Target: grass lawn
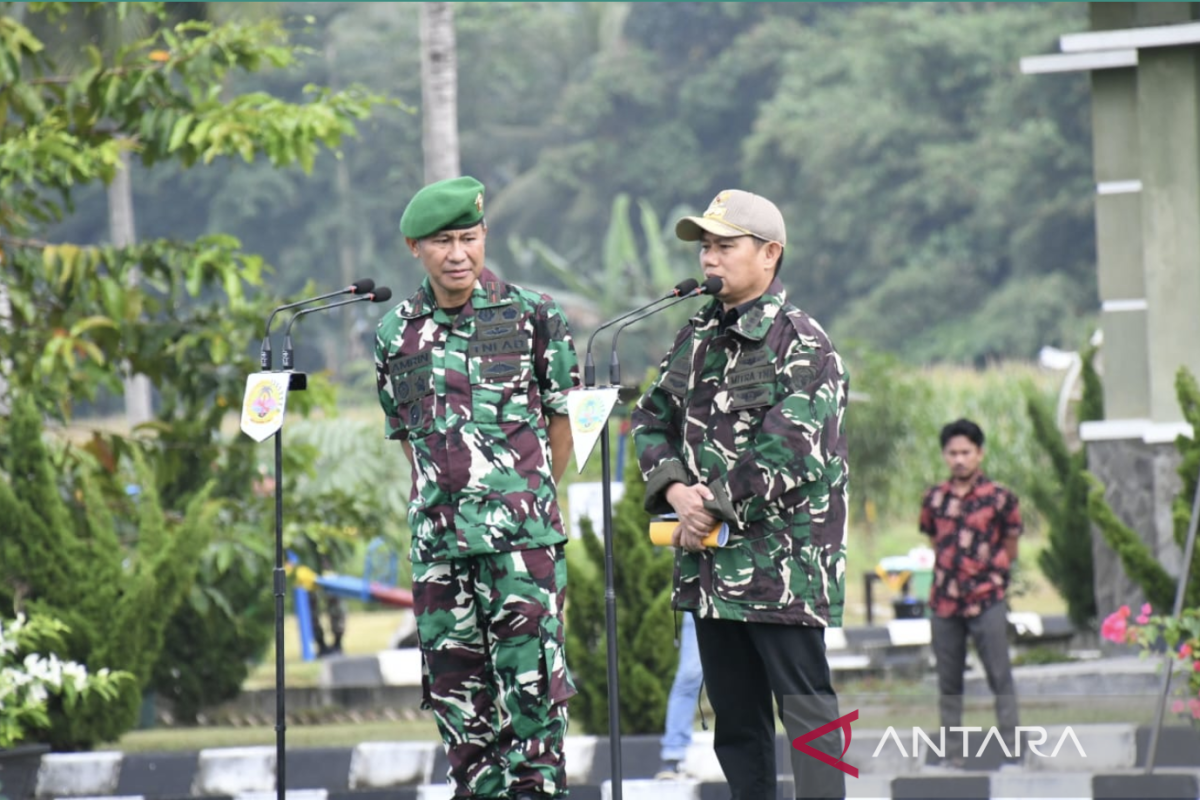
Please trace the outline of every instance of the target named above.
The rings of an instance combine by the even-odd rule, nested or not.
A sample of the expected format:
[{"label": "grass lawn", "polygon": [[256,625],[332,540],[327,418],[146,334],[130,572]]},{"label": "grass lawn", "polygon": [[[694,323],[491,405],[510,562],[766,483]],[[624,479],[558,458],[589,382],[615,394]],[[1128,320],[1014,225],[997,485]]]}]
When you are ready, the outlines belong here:
[{"label": "grass lawn", "polygon": [[[393,635],[409,611],[401,609],[384,609],[369,611],[348,611],[343,646],[344,655],[367,655],[376,653],[387,648]],[[321,664],[319,660],[305,662],[301,659],[298,627],[294,615],[289,615],[285,623],[284,642],[286,685],[290,687],[309,687],[318,685]],[[273,689],[275,685],[275,649],[273,639],[263,661],[252,670],[244,686],[246,690],[263,689]]]},{"label": "grass lawn", "polygon": [[[273,726],[249,727],[200,727],[160,728],[129,732],[117,742],[97,748],[103,750],[117,750],[125,752],[156,752],[187,751],[222,747],[275,745],[276,733]],[[383,741],[441,741],[434,722],[430,719],[339,723],[315,725],[292,725],[287,728],[285,742],[288,748],[337,747],[350,747],[362,742]]]}]

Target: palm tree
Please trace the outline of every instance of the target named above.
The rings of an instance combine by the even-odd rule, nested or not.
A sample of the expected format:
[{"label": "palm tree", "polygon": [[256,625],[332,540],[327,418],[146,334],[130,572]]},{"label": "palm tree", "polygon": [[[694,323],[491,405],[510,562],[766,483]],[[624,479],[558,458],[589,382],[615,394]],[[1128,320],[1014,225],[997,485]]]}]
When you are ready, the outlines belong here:
[{"label": "palm tree", "polygon": [[426,2],[421,4],[420,23],[423,132],[424,175],[426,184],[461,175],[459,152],[457,114],[457,63],[452,3],[444,2]]}]

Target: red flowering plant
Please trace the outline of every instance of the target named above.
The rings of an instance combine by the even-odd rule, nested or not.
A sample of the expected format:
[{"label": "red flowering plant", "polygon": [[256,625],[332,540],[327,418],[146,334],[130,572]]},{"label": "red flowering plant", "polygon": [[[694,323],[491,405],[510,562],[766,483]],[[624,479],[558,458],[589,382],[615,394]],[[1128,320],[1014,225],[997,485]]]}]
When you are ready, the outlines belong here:
[{"label": "red flowering plant", "polygon": [[1162,651],[1164,644],[1168,652],[1174,652],[1187,676],[1183,698],[1175,700],[1171,708],[1172,712],[1191,718],[1193,725],[1200,726],[1200,608],[1185,609],[1179,618],[1153,615],[1149,603],[1142,605],[1141,613],[1131,622],[1131,609],[1126,605],[1109,615],[1102,623],[1101,636],[1114,643],[1139,645],[1145,653]]}]

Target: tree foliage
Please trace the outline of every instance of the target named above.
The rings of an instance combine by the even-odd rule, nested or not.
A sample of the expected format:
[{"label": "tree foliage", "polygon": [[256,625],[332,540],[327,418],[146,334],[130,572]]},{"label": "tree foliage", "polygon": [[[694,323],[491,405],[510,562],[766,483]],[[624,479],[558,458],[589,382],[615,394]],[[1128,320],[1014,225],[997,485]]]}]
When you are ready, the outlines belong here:
[{"label": "tree foliage", "polygon": [[[1077,342],[1094,318],[1095,287],[1087,79],[1079,75],[1022,77],[1015,66],[1020,56],[1051,50],[1061,33],[1086,27],[1086,7],[1067,4],[950,4],[588,3],[556,4],[466,3],[456,5],[462,169],[488,186],[488,220],[494,237],[552,250],[575,276],[603,275],[610,262],[606,243],[622,194],[654,210],[674,248],[671,226],[682,209],[696,211],[721,189],[743,186],[778,200],[790,227],[783,279],[793,298],[842,340],[855,338],[913,361],[981,362],[994,357],[1032,357],[1042,345]],[[294,292],[307,280],[352,279],[374,267],[408,288],[423,276],[395,232],[402,206],[422,183],[420,118],[387,106],[360,125],[361,139],[341,145],[342,159],[315,159],[311,176],[276,170],[266,158],[238,170],[213,160],[214,170],[163,169],[137,178],[138,219],[145,232],[229,233],[279,267],[276,286]],[[420,106],[418,6],[401,4],[283,5],[282,24],[313,52],[283,67],[253,74],[230,70],[225,91],[299,98],[306,83],[368,86]],[[513,254],[493,245],[488,256],[499,273],[552,289],[572,290],[534,251]],[[300,340],[300,358],[335,368],[366,354],[358,342],[365,330],[345,325],[341,335]],[[102,197],[80,197],[82,215],[59,226],[80,240],[103,229]],[[601,312],[584,306],[571,322],[587,333]],[[670,285],[695,270],[684,258],[678,268]],[[183,202],[158,203],[168,193]]]},{"label": "tree foliage", "polygon": [[[135,664],[139,692],[150,682],[179,701],[180,684],[221,693],[245,676],[244,654],[260,651],[270,634],[261,614],[238,618],[254,591],[269,597],[269,548],[236,545],[233,534],[264,545],[273,517],[249,496],[256,471],[251,441],[223,437],[220,424],[240,402],[246,374],[258,368],[248,344],[257,343],[267,311],[283,299],[264,280],[274,270],[233,236],[196,225],[184,175],[229,176],[261,166],[297,184],[321,162],[320,153],[339,147],[385,98],[351,84],[336,90],[301,85],[290,93],[271,92],[271,77],[298,68],[309,50],[296,45],[279,17],[186,20],[165,4],[31,4],[0,19],[0,258],[0,408],[13,397],[69,421],[79,403],[119,392],[127,371],[148,375],[156,396],[156,418],[127,437],[97,433],[88,445],[95,471],[114,480],[133,477],[143,514],[179,515],[211,496],[223,536],[192,537],[212,545],[183,559],[177,569],[201,570],[201,581],[189,591],[190,579],[175,581],[188,609],[170,621],[171,662]],[[113,178],[122,151],[128,151],[168,221],[130,247],[103,243],[102,187]],[[146,621],[122,618],[126,631],[143,631],[146,643],[126,642],[132,658],[142,658],[164,634],[156,615],[174,610],[180,598],[155,600],[140,588]],[[102,725],[84,715],[55,740],[65,747],[114,737],[132,722],[133,697],[125,709]],[[120,548],[153,553],[162,548],[163,523],[148,519],[116,540]],[[61,518],[44,525],[64,532],[43,541],[46,564],[72,563],[81,557]],[[333,405],[329,380],[314,374],[307,392],[292,396],[289,412]],[[200,660],[173,649],[182,641],[219,659],[229,646],[223,680],[205,680]],[[110,521],[98,504],[89,501],[73,522],[103,531],[123,525],[121,515]],[[93,576],[97,598],[129,593],[130,578],[102,570]],[[322,495],[315,498],[330,528],[352,503]],[[124,25],[115,46],[100,48],[80,32]],[[72,44],[85,59],[54,60]],[[41,490],[54,495],[58,485],[47,477]],[[307,466],[316,457],[310,452],[292,466]]]},{"label": "tree foliage", "polygon": [[[248,25],[192,22],[156,27],[153,34],[107,54],[89,47],[89,66],[74,74],[60,74],[29,27],[10,16],[0,18],[4,71],[0,76],[0,106],[7,110],[0,139],[0,242],[5,250],[4,286],[12,312],[0,332],[9,360],[2,375],[10,385],[37,387],[41,397],[57,399],[66,415],[71,398],[93,398],[100,387],[117,393],[123,365],[148,376],[160,392],[165,419],[194,421],[210,430],[241,391],[247,333],[263,317],[264,297],[253,293],[263,283],[264,261],[241,251],[236,238],[219,233],[186,241],[160,237],[128,247],[46,241],[39,236],[70,212],[79,187],[112,179],[121,149],[131,149],[146,167],[167,159],[185,167],[220,157],[265,158],[274,166],[311,166],[320,146],[337,146],[380,99],[360,90],[314,90],[309,103],[286,103],[263,91],[230,97],[222,92],[231,71],[290,66],[296,58],[279,23],[264,21]],[[29,24],[52,28],[67,4],[34,4]],[[147,4],[160,19],[166,15],[161,5]],[[93,13],[122,13],[120,9],[98,8]]]},{"label": "tree foliage", "polygon": [[[873,6],[823,18],[824,24],[806,28],[786,54],[779,92],[763,106],[755,132],[746,140],[747,173],[767,194],[783,197],[790,239],[802,244],[806,283],[815,311],[844,310],[833,331],[848,331],[872,343],[924,358],[980,359],[998,355],[1032,356],[1041,344],[1063,341],[1063,321],[1087,313],[1094,296],[1086,81],[1023,78],[1014,67],[1020,57],[1046,48],[1079,17],[1072,9],[996,5],[985,9],[914,4],[901,7]],[[1035,300],[1047,309],[1012,324],[1014,299],[1019,306]],[[992,319],[991,330],[974,331],[980,319]]]}]

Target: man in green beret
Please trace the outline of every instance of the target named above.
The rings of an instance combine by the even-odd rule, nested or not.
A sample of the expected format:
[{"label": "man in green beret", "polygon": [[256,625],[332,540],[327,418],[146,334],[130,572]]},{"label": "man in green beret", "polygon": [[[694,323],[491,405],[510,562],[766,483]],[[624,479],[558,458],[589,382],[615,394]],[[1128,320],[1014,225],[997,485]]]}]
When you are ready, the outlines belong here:
[{"label": "man in green beret", "polygon": [[540,800],[566,794],[563,742],[567,726],[567,700],[576,692],[564,656],[563,610],[566,582],[563,524],[555,493],[571,453],[566,394],[578,384],[578,362],[564,313],[552,298],[503,281],[485,267],[484,187],[477,179],[461,177],[428,185],[411,198],[399,225],[408,248],[428,273],[415,293],[383,317],[376,338],[377,383],[387,437],[401,442],[414,476],[407,518],[412,532],[413,593],[424,672],[424,701],[434,711],[445,746],[456,797]]}]

